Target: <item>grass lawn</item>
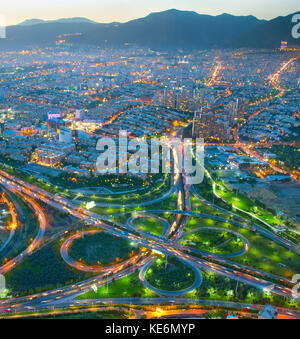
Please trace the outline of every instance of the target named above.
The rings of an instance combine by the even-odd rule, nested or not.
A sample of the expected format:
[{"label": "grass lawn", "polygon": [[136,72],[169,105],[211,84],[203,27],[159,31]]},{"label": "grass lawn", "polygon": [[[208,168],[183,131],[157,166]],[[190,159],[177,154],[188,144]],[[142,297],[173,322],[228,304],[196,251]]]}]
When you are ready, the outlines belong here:
[{"label": "grass lawn", "polygon": [[291,279],[296,274],[300,271],[300,259],[299,255],[289,251],[285,248],[268,239],[247,230],[241,228],[240,233],[243,235],[250,241],[250,248],[248,252],[242,256],[234,259],[233,261],[268,272]]},{"label": "grass lawn", "polygon": [[52,244],[45,247],[39,251],[24,259],[22,265],[18,266],[12,271],[6,274],[7,287],[10,289],[13,295],[29,295],[43,291],[46,291],[64,286],[73,284],[73,283],[85,280],[93,276],[92,274],[80,272],[73,269],[64,263],[60,256],[59,249],[59,244],[58,242],[54,245]]},{"label": "grass lawn", "polygon": [[86,235],[82,238],[76,239],[70,247],[69,254],[71,258],[78,261],[81,260],[85,263],[89,265],[93,265],[98,263],[104,266],[108,266],[117,261],[122,261],[128,259],[132,255],[133,255],[137,252],[137,248],[133,247],[128,240],[114,236],[104,232],[91,235]]},{"label": "grass lawn", "polygon": [[228,254],[235,253],[241,251],[244,247],[243,241],[233,234],[216,230],[206,230],[201,231],[187,235],[181,242],[183,245],[216,254]]},{"label": "grass lawn", "polygon": [[145,278],[151,285],[157,288],[162,290],[173,291],[177,291],[185,289],[193,285],[195,278],[195,274],[193,270],[188,266],[184,264],[176,258],[172,257],[167,257],[168,261],[166,266],[166,259],[158,258],[152,266],[147,270]]},{"label": "grass lawn", "polygon": [[[186,295],[184,297],[188,299],[201,299],[227,301],[237,301],[249,303],[264,304],[272,304],[279,306],[299,308],[299,304],[286,300],[282,297],[274,295],[267,294],[262,291],[244,284],[240,283],[237,292],[237,297],[235,293],[237,282],[231,279],[222,277],[212,273],[206,273],[202,272],[203,280],[201,287]],[[99,288],[97,294],[91,291],[78,297],[77,299],[91,299],[114,298],[139,296],[147,298],[158,297],[153,292],[144,289],[138,277],[138,273],[133,274],[108,285],[108,294],[106,286]]]},{"label": "grass lawn", "polygon": [[190,299],[198,299],[213,300],[249,303],[252,304],[262,304],[260,305],[271,304],[279,307],[283,307],[299,309],[300,305],[296,301],[291,299],[287,300],[283,297],[276,295],[266,293],[263,291],[242,283],[237,284],[237,281],[217,275],[213,273],[206,273],[202,272],[203,280],[201,287],[186,295],[185,298]]},{"label": "grass lawn", "polygon": [[136,227],[144,231],[151,233],[155,235],[162,235],[164,230],[164,226],[163,225],[160,221],[150,217],[142,217],[134,220],[133,223]]},{"label": "grass lawn", "polygon": [[201,218],[192,216],[192,217],[189,218],[188,223],[185,229],[186,232],[202,227],[212,227],[217,225],[219,223],[213,219],[209,218]]},{"label": "grass lawn", "polygon": [[[126,204],[137,204],[141,201],[149,201],[158,198],[162,195],[166,193],[170,188],[170,179],[165,182],[160,182],[153,185],[150,185],[141,190],[134,192],[126,192],[135,189],[133,188],[125,188],[124,193],[112,194],[108,194],[102,195],[93,193],[86,195],[79,200],[84,201],[88,201],[93,200],[97,203]],[[137,187],[140,189],[142,187]]]},{"label": "grass lawn", "polygon": [[[269,212],[255,205],[251,200],[246,197],[242,195],[236,195],[232,192],[220,189],[219,185],[216,190],[218,194],[224,198],[228,203],[233,205],[249,213],[253,214],[257,217],[261,219],[269,224],[274,226],[279,225],[283,224],[282,223],[278,218],[274,216]],[[251,209],[255,208],[255,212]]]},{"label": "grass lawn", "polygon": [[147,298],[156,297],[156,294],[149,290],[145,289],[139,278],[138,273],[134,273],[119,280],[114,281],[108,285],[108,290],[106,285],[99,288],[97,293],[91,291],[84,294],[78,297],[78,299],[94,299],[109,298],[132,297]]},{"label": "grass lawn", "polygon": [[258,269],[281,276],[291,279],[293,275],[300,272],[300,259],[299,255],[289,251],[284,247],[264,237],[257,233],[255,233],[244,228],[240,228],[227,222],[221,222],[210,219],[204,218],[191,217],[185,230],[187,231],[198,228],[211,226],[225,228],[238,232],[246,238],[250,243],[250,248],[247,253],[237,258],[231,259],[233,261]]},{"label": "grass lawn", "polygon": [[217,210],[216,209],[205,204],[198,200],[196,197],[192,196],[191,197],[191,210],[194,212],[205,214],[213,215],[217,215],[224,218],[228,218],[228,214]]}]

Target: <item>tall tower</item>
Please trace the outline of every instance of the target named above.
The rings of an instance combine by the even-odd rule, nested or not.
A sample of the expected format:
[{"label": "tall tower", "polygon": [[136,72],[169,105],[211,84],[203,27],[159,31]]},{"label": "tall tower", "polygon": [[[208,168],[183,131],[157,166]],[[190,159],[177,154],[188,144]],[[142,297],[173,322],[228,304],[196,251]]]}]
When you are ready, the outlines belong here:
[{"label": "tall tower", "polygon": [[196,125],[195,127],[197,120],[199,120],[201,118],[202,110],[202,106],[200,110],[201,111],[195,111],[193,120],[192,135],[193,139],[195,135]]},{"label": "tall tower", "polygon": [[8,97],[8,91],[9,91],[8,87],[3,86],[1,87],[0,88],[0,100],[3,99],[7,99]]},{"label": "tall tower", "polygon": [[233,116],[234,121],[236,121],[238,119],[239,115],[238,116],[239,108],[239,99],[236,99],[236,101],[234,105],[234,109]]},{"label": "tall tower", "polygon": [[164,88],[163,99],[163,106],[166,106],[166,88]]}]

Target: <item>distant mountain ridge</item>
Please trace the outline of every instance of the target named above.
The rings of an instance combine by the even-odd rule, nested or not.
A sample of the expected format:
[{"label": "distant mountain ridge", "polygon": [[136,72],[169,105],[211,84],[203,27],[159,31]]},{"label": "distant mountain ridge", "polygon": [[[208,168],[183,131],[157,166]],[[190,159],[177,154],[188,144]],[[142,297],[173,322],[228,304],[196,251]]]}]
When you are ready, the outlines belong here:
[{"label": "distant mountain ridge", "polygon": [[91,20],[86,18],[80,17],[76,17],[74,18],[63,18],[54,20],[50,20],[32,19],[26,20],[18,24],[17,26],[33,26],[38,24],[57,23],[86,23],[97,24],[97,22]]},{"label": "distant mountain ridge", "polygon": [[281,40],[285,40],[292,45],[300,45],[300,39],[294,39],[291,34],[292,26],[292,14],[285,17],[279,17],[269,21],[260,20],[253,16],[236,16],[225,13],[217,16],[204,15],[191,11],[181,11],[173,9],[162,12],[152,13],[145,17],[124,23],[115,23],[103,24],[84,18],[75,18],[46,21],[38,19],[27,20],[18,25],[7,27],[7,39],[0,39],[0,45],[16,46],[39,45],[47,45],[53,43],[59,34],[69,35],[73,33],[82,33],[79,35],[67,37],[68,42],[81,45],[91,45],[124,46],[124,44],[130,44],[157,49],[199,49],[222,48],[238,48],[242,47],[257,48],[275,48],[280,46]]},{"label": "distant mountain ridge", "polygon": [[281,16],[266,22],[261,23],[255,27],[250,31],[243,34],[234,42],[233,41],[232,47],[264,48],[270,48],[279,47],[279,43],[282,41],[287,41],[289,45],[300,45],[300,39],[294,39],[291,34],[293,26],[296,24],[292,22],[292,17],[297,13],[294,13],[284,17]]},{"label": "distant mountain ridge", "polygon": [[238,17],[227,14],[223,14],[218,16],[202,15],[195,12],[187,11],[179,11],[174,9],[163,12],[153,13],[144,18],[131,21],[113,28],[108,32],[103,32],[101,27],[95,28],[94,32],[89,32],[82,37],[82,39],[90,40],[97,42],[106,40],[112,44],[130,43],[140,45],[148,46],[154,48],[202,48],[223,47],[225,43],[237,38],[240,34],[245,32],[263,22],[252,16],[246,17]]}]

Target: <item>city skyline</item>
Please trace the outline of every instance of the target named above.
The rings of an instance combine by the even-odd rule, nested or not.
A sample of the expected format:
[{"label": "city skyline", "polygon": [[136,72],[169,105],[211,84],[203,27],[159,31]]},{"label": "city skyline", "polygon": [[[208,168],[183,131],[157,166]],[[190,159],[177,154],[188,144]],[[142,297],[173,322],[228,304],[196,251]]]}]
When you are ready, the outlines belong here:
[{"label": "city skyline", "polygon": [[125,0],[103,1],[100,3],[94,0],[83,1],[79,0],[72,1],[68,0],[59,1],[55,0],[51,2],[47,0],[43,1],[30,0],[24,1],[20,4],[20,0],[13,0],[2,5],[0,13],[6,17],[6,25],[14,25],[20,23],[25,20],[34,18],[46,20],[53,20],[61,18],[81,17],[85,17],[100,23],[119,22],[125,22],[146,16],[153,12],[158,12],[174,8],[181,10],[194,11],[200,14],[217,15],[224,13],[228,13],[234,15],[253,15],[260,19],[271,19],[280,16],[288,15],[299,10],[298,1],[294,0],[290,0],[285,2],[267,0],[263,2],[257,0],[253,1],[244,1],[243,4],[235,0],[227,1],[226,4],[219,0],[210,1],[204,0],[199,5],[198,1],[192,0],[184,1],[180,0],[172,1],[167,0],[163,1],[151,0],[151,4],[135,0]]}]

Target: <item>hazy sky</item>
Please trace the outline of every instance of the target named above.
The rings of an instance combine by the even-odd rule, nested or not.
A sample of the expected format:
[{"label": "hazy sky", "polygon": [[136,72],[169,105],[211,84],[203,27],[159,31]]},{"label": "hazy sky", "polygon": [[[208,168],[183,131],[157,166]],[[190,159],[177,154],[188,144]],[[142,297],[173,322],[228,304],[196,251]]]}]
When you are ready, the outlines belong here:
[{"label": "hazy sky", "polygon": [[270,19],[280,15],[286,15],[300,10],[299,0],[0,0],[0,14],[5,15],[7,25],[15,24],[27,19],[33,18],[48,19],[55,19],[65,17],[86,17],[99,22],[108,22],[117,21],[124,22],[133,19],[145,16],[151,12],[156,12],[172,8],[184,10],[192,10],[199,13],[215,15],[221,14],[225,12],[237,15],[247,15],[252,14],[260,18]]}]

